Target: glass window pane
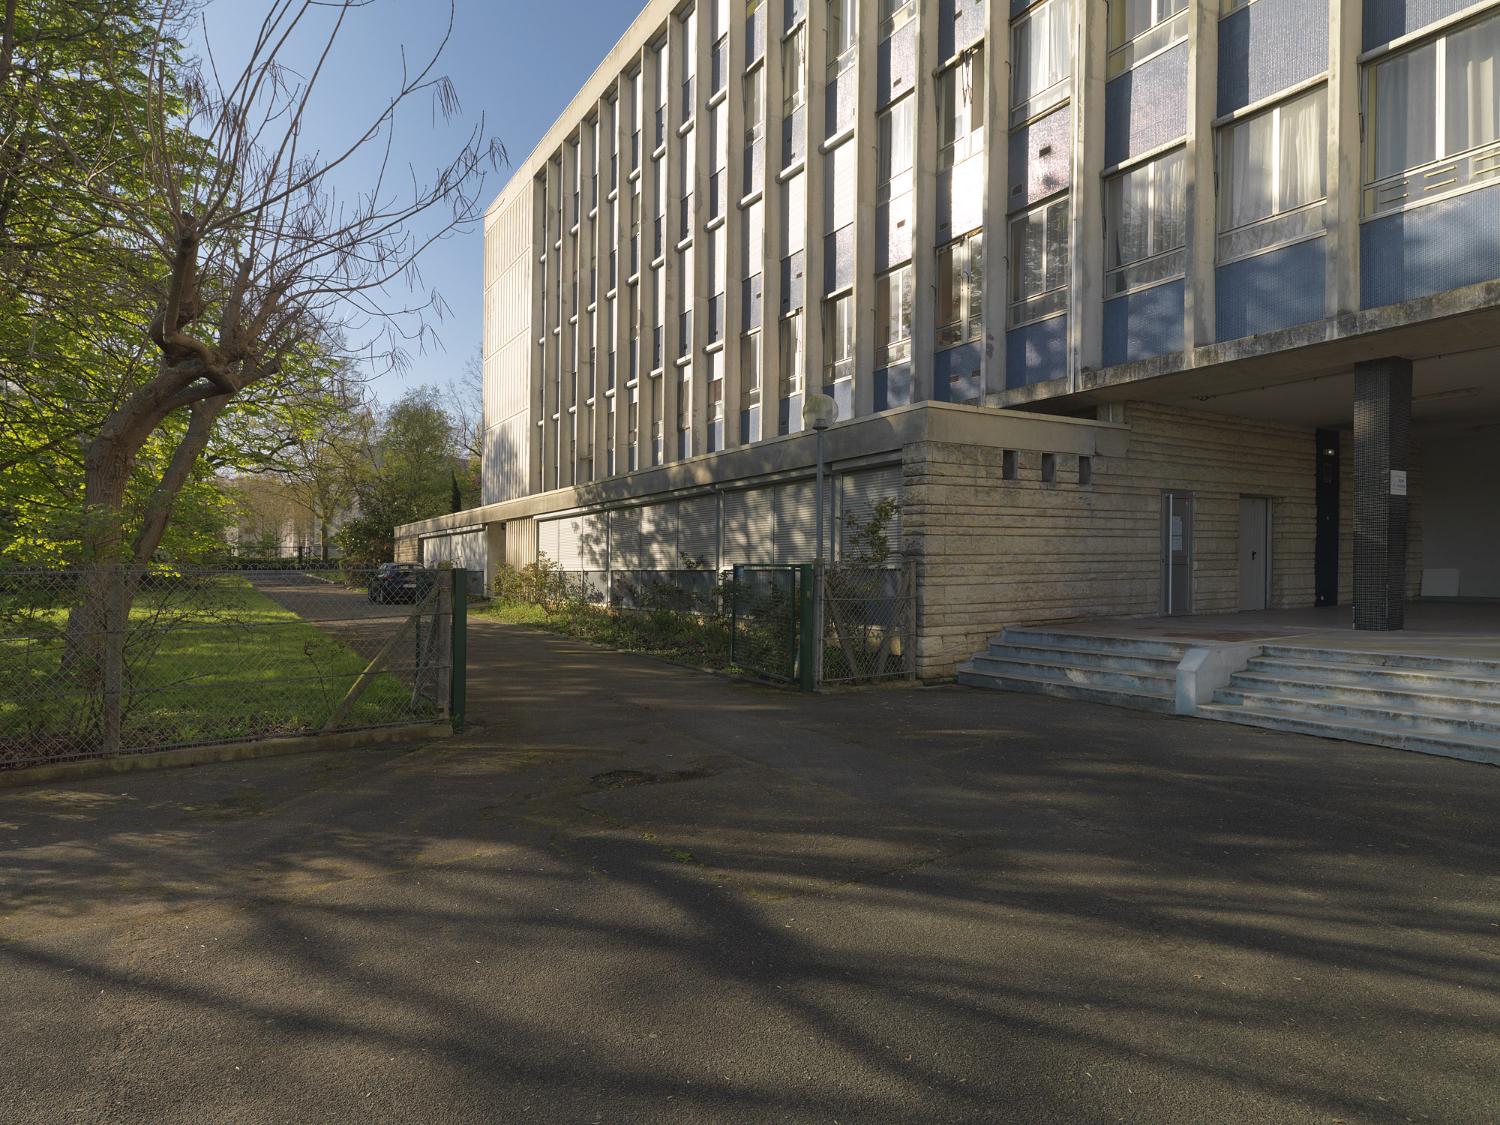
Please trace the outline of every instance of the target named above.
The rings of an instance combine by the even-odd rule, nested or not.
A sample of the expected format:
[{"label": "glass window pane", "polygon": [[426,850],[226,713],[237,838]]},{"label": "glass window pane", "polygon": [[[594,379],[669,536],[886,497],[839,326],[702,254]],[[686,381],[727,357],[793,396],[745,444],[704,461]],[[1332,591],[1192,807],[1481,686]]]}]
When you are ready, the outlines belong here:
[{"label": "glass window pane", "polygon": [[1378,65],[1374,71],[1375,97],[1375,177],[1379,179],[1431,161],[1436,158],[1436,44],[1429,44],[1416,50],[1404,53]]},{"label": "glass window pane", "polygon": [[1048,291],[1065,286],[1068,281],[1068,235],[1069,213],[1068,201],[1064,199],[1049,205],[1045,213],[1045,287],[1043,291]]},{"label": "glass window pane", "polygon": [[1500,139],[1500,85],[1497,81],[1497,61],[1500,57],[1500,18],[1491,18],[1461,30],[1449,37],[1446,44],[1445,137],[1445,155],[1460,153]]},{"label": "glass window pane", "polygon": [[1221,192],[1225,201],[1225,228],[1234,228],[1252,223],[1273,213],[1275,202],[1272,196],[1275,153],[1272,146],[1274,122],[1272,112],[1266,112],[1228,128],[1224,140]]},{"label": "glass window pane", "polygon": [[1180,149],[1156,161],[1154,225],[1151,252],[1156,255],[1185,246],[1186,219],[1185,212],[1185,151]]},{"label": "glass window pane", "polygon": [[939,249],[937,253],[937,325],[941,327],[953,324],[959,319],[958,296],[955,274],[955,260],[954,247],[950,245]]},{"label": "glass window pane", "polygon": [[1291,210],[1323,198],[1327,194],[1325,173],[1327,144],[1325,91],[1321,89],[1280,106],[1280,134],[1279,141],[1280,187],[1276,210],[1280,212]]}]

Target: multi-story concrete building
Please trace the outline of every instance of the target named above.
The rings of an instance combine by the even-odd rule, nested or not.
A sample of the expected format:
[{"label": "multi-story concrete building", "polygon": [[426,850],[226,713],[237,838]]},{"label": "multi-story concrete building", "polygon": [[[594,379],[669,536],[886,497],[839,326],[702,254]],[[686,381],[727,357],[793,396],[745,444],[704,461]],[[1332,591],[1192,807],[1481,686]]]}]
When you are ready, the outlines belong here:
[{"label": "multi-story concrete building", "polygon": [[919,566],[921,671],[942,675],[1004,625],[1050,619],[1352,604],[1360,627],[1399,629],[1406,598],[1420,593],[1500,599],[1500,3],[1443,0],[695,0],[652,0],[496,199],[485,223],[486,506],[402,531],[404,550],[494,567],[546,554],[575,569],[638,569],[811,559],[813,447],[801,416],[808,390],[831,394],[842,417],[826,438],[834,475],[824,502],[834,527],[884,494],[900,499],[900,544]]}]

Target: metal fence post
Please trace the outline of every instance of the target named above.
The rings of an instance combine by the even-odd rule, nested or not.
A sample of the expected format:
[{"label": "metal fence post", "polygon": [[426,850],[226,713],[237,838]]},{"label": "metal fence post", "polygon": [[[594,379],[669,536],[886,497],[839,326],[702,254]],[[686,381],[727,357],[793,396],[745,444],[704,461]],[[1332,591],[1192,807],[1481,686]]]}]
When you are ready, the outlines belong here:
[{"label": "metal fence post", "polygon": [[123,741],[124,651],[129,624],[130,609],[124,566],[110,564],[107,569],[108,580],[105,584],[105,603],[101,617],[102,631],[100,642],[102,648],[101,753],[114,754],[121,750]]},{"label": "metal fence post", "polygon": [[796,568],[797,586],[796,611],[800,620],[799,689],[805,692],[814,692],[817,686],[817,649],[814,575],[821,569],[804,563]]},{"label": "metal fence post", "polygon": [[466,570],[456,570],[452,572],[451,608],[450,711],[452,726],[455,733],[463,731],[466,713],[466,676],[467,606],[468,584]]},{"label": "metal fence post", "polygon": [[729,641],[729,666],[733,667],[737,666],[736,657],[736,640],[738,632],[739,586],[741,571],[740,565],[736,564],[731,571],[731,578],[728,593],[730,602],[731,630]]}]

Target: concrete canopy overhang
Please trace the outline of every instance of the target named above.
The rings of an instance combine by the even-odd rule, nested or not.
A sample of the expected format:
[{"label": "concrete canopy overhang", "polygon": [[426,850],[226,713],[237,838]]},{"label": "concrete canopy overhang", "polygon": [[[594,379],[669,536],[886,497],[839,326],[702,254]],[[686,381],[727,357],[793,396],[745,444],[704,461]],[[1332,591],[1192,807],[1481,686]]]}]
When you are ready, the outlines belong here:
[{"label": "concrete canopy overhang", "polygon": [[1414,360],[1413,423],[1422,430],[1500,424],[1500,280],[1268,333],[1080,374],[1075,385],[1062,378],[1010,390],[1001,399],[1002,406],[1077,413],[1105,403],[1149,401],[1291,424],[1338,427],[1351,424],[1354,364],[1396,355]]}]

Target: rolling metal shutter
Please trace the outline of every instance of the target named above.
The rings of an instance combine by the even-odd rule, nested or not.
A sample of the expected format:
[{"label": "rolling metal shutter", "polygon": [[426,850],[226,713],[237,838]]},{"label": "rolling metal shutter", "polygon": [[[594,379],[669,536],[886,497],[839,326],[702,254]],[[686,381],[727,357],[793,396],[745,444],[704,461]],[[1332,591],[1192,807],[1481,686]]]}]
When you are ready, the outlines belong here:
[{"label": "rolling metal shutter", "polygon": [[690,558],[702,561],[708,569],[717,569],[719,564],[718,521],[718,497],[711,495],[678,501],[677,509],[679,566],[682,559]]},{"label": "rolling metal shutter", "polygon": [[799,564],[814,562],[816,555],[815,531],[816,527],[815,486],[814,481],[800,481],[777,487],[775,491],[774,561],[778,564]]},{"label": "rolling metal shutter", "polygon": [[591,570],[607,570],[609,566],[609,552],[607,519],[604,513],[594,513],[576,517],[578,531],[580,562],[582,569]]},{"label": "rolling metal shutter", "polygon": [[737,564],[765,564],[773,561],[774,504],[771,492],[763,489],[750,489],[724,493],[723,498],[723,558],[720,565],[727,568]]},{"label": "rolling metal shutter", "polygon": [[551,557],[566,571],[576,571],[584,569],[580,544],[580,520],[574,517],[553,521],[557,535],[557,553]]},{"label": "rolling metal shutter", "polygon": [[614,570],[631,570],[640,569],[641,541],[641,508],[628,508],[615,510],[608,513],[609,540],[612,566]]},{"label": "rolling metal shutter", "polygon": [[547,521],[537,521],[537,551],[538,559],[545,558],[554,562],[559,560],[559,521],[551,520]]},{"label": "rolling metal shutter", "polygon": [[[844,474],[839,481],[839,511],[838,534],[839,559],[848,559],[856,553],[851,534],[856,525],[868,523],[877,504],[887,498],[901,502],[901,470],[898,465],[883,468]],[[886,538],[892,555],[900,554],[902,545],[900,508],[888,526]]]},{"label": "rolling metal shutter", "polygon": [[640,568],[650,570],[665,570],[676,569],[680,566],[677,547],[677,512],[675,503],[647,505],[641,509],[640,542]]}]

